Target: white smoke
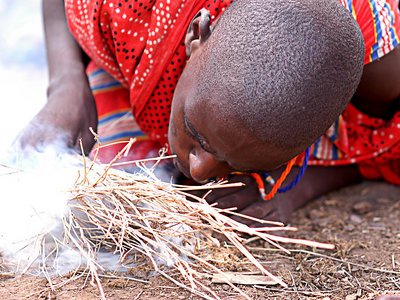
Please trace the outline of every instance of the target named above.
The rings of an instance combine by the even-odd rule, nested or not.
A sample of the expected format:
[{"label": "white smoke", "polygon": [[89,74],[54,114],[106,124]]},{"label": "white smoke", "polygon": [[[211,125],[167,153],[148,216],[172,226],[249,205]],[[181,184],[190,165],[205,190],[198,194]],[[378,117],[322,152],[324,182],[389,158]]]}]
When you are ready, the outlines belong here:
[{"label": "white smoke", "polygon": [[[69,192],[77,177],[80,166],[79,160],[71,154],[66,152],[58,152],[54,147],[48,147],[43,152],[25,151],[23,157],[3,158],[0,176],[0,182],[2,198],[2,208],[0,212],[0,251],[7,266],[15,272],[24,272],[28,269],[38,273],[43,259],[40,255],[50,253],[57,245],[55,239],[63,240],[63,218],[68,212],[68,201],[71,196]],[[68,261],[76,261],[76,258]],[[63,251],[58,251],[60,255]]]},{"label": "white smoke", "polygon": [[[58,145],[38,151],[34,149],[9,154],[8,146],[25,125],[40,109],[45,104],[46,98],[47,76],[41,12],[41,0],[23,1],[0,0],[0,24],[2,28],[0,35],[0,78],[2,84],[2,98],[5,104],[0,113],[0,141],[0,191],[1,195],[0,222],[0,256],[3,262],[10,271],[43,275],[45,262],[53,275],[61,275],[86,264],[86,260],[76,248],[61,244],[64,234],[63,218],[69,213],[68,201],[71,197],[70,191],[78,175],[83,168],[79,159],[73,154]],[[119,256],[108,252],[98,252],[97,257],[98,263],[107,269],[122,271],[127,269],[118,263]],[[163,170],[156,169],[157,176],[163,177]],[[166,175],[164,180],[169,181],[171,176]]]},{"label": "white smoke", "polygon": [[[79,236],[75,241],[71,241],[71,235],[66,235],[70,238],[69,242],[64,241],[66,226],[70,213],[70,201],[75,197],[70,191],[74,190],[75,183],[80,179],[84,168],[81,157],[67,150],[58,143],[40,150],[34,149],[14,150],[0,160],[0,184],[2,196],[2,208],[0,212],[0,252],[3,262],[9,271],[42,276],[60,276],[82,267],[86,269],[88,261],[107,271],[125,272],[135,265],[119,263],[120,255],[105,250],[90,252],[85,245],[79,245],[80,241]],[[171,237],[170,233],[181,233],[190,230],[183,225],[177,223],[166,230],[165,242],[180,245],[184,245],[186,250],[193,252],[195,242],[187,244],[182,237]],[[160,254],[155,256],[158,264],[170,266],[174,266],[175,260],[171,257],[162,248],[154,250]],[[146,176],[158,180],[153,173],[144,168],[142,173],[136,176]],[[180,257],[186,259],[185,254]]]}]

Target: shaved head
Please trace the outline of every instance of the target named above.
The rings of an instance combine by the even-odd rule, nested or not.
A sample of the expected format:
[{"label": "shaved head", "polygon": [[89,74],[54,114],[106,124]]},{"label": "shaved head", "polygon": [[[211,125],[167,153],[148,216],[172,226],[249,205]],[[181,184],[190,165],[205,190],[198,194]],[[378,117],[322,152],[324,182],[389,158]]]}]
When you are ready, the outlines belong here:
[{"label": "shaved head", "polygon": [[203,10],[193,21],[187,39],[191,55],[175,91],[172,106],[169,137],[171,147],[177,155],[176,164],[184,173],[201,182],[213,177],[223,176],[233,170],[246,171],[266,171],[276,168],[302,152],[327,130],[345,108],[356,90],[362,74],[364,57],[364,44],[360,29],[347,9],[340,4],[339,0],[236,0],[215,23],[210,31],[210,14]]},{"label": "shaved head", "polygon": [[347,9],[336,0],[238,0],[220,17],[197,62],[198,77],[199,81],[196,89],[198,106],[206,110],[220,108],[220,121],[228,124],[233,120],[239,120],[248,132],[260,141],[289,152],[288,156],[293,156],[302,151],[324,133],[346,107],[356,89],[362,74],[364,54],[363,38],[357,24]]}]

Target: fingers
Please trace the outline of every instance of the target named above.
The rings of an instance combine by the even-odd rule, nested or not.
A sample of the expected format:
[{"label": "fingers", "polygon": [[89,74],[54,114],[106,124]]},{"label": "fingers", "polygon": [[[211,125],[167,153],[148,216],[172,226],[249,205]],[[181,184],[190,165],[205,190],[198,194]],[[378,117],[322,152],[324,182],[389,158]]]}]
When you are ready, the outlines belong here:
[{"label": "fingers", "polygon": [[17,136],[13,142],[13,147],[19,151],[23,151],[27,148],[40,149],[45,142],[47,135],[43,131],[38,121],[34,118],[31,122],[27,124]]},{"label": "fingers", "polygon": [[[252,177],[244,175],[237,175],[229,179],[229,183],[236,183],[240,182],[245,184],[245,186],[232,188],[217,189],[210,193],[210,195],[206,197],[207,202],[211,204],[217,202],[221,204],[231,201],[234,204],[234,201],[238,196],[231,198],[230,197],[235,194],[239,194],[246,198],[246,194],[255,196],[259,195],[258,187],[255,181]],[[233,205],[228,206],[224,205],[227,207],[232,207],[237,205]]]},{"label": "fingers", "polygon": [[[244,224],[254,227],[265,226],[265,224],[258,222],[254,219],[273,221],[282,221],[282,217],[278,205],[277,199],[266,201],[261,197],[257,183],[251,176],[245,175],[237,175],[229,180],[230,183],[243,182],[246,186],[235,188],[230,188],[214,190],[206,199],[209,204],[216,204],[218,208],[224,209],[231,208],[236,208],[235,212],[236,212],[244,216],[231,215],[232,219]],[[246,218],[247,215],[251,218]]]},{"label": "fingers", "polygon": [[234,195],[238,193],[242,190],[243,190],[243,187],[237,187],[239,188],[234,187],[236,188],[232,188],[214,189],[206,198],[207,202],[210,204],[216,203],[217,202],[221,204],[222,203],[228,201],[229,203],[230,196]]},{"label": "fingers", "polygon": [[58,148],[61,150],[65,148],[69,148],[73,146],[72,139],[63,129],[47,123],[44,120],[41,124],[39,117],[37,116],[29,123],[22,130],[17,136],[13,143],[11,147],[21,155],[29,155],[30,151],[40,152],[44,151],[46,147],[53,146]]},{"label": "fingers", "polygon": [[[275,221],[279,221],[279,217],[274,207],[270,201],[260,200],[255,201],[255,202],[241,210],[239,210],[239,213],[246,216],[263,220]],[[244,217],[238,216],[232,216],[232,219],[249,226],[254,226],[259,225],[255,220]]]},{"label": "fingers", "polygon": [[217,202],[217,207],[223,209],[235,207],[238,211],[240,211],[249,206],[251,203],[256,202],[260,200],[260,195],[258,194],[248,194],[246,190],[242,190],[242,191],[235,193],[230,194],[220,198],[215,201],[216,204]]}]

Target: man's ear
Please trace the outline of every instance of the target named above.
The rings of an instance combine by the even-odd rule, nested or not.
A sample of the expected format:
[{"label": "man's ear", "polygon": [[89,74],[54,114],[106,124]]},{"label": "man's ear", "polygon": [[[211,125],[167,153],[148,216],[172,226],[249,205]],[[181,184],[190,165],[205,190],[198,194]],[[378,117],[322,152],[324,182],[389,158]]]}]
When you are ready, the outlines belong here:
[{"label": "man's ear", "polygon": [[192,20],[188,28],[186,38],[185,37],[186,53],[189,58],[193,53],[200,48],[200,46],[206,42],[211,33],[211,29],[210,25],[211,19],[209,11],[204,8],[198,12]]}]

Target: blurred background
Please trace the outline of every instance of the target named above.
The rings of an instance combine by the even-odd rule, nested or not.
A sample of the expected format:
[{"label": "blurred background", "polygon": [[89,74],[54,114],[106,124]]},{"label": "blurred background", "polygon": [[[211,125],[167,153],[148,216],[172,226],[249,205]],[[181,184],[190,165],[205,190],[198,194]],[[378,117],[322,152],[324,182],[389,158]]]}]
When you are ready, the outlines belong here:
[{"label": "blurred background", "polygon": [[18,133],[40,109],[46,101],[47,73],[41,7],[41,0],[18,1],[12,0],[0,0],[0,80],[1,94],[0,99],[2,106],[0,110],[0,152],[4,151],[11,143]]}]

